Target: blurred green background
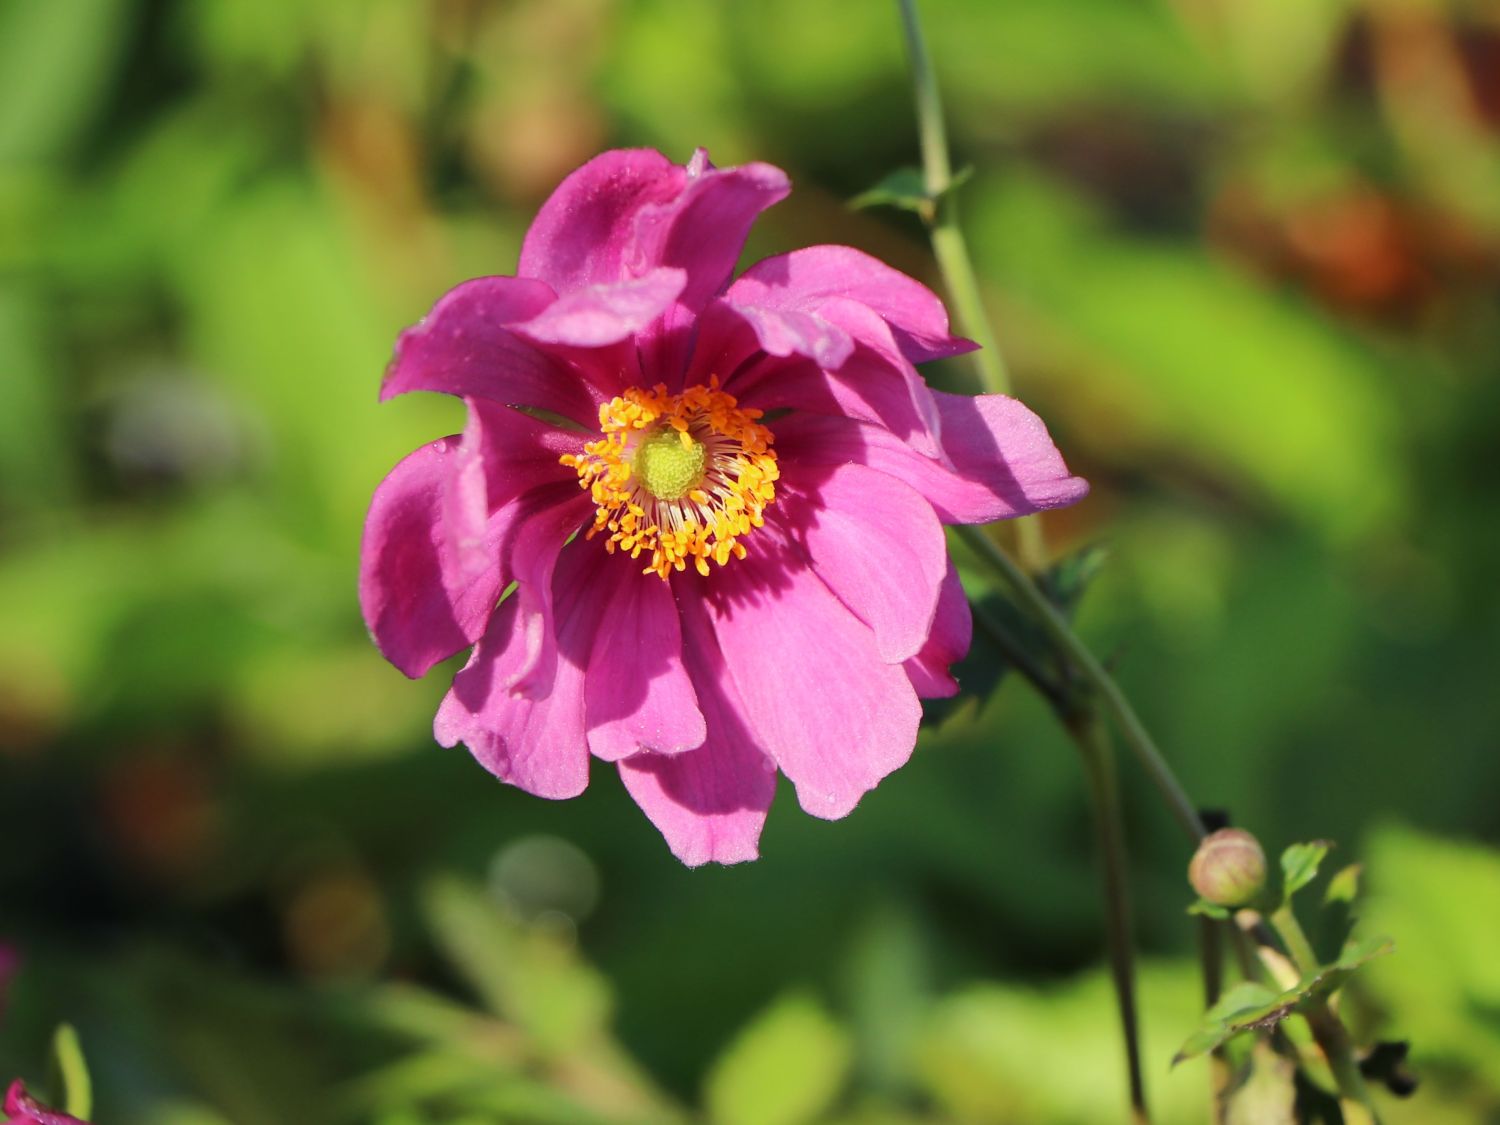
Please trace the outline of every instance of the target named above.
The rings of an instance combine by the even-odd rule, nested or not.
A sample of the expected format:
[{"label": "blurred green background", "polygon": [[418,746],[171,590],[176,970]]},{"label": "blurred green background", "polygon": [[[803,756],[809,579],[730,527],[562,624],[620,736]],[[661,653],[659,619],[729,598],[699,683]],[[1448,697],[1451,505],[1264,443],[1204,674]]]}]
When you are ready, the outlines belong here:
[{"label": "blurred green background", "polygon": [[[895,6],[870,0],[4,0],[0,5],[0,824],[0,939],[23,957],[0,1028],[0,1074],[44,1082],[47,1037],[60,1018],[79,1026],[103,1123],[709,1122],[723,1124],[1115,1121],[1124,1102],[1085,801],[1074,753],[1021,683],[934,715],[913,760],[840,824],[807,819],[783,790],[754,866],[685,871],[604,768],[583,799],[549,804],[504,787],[429,735],[447,672],[409,684],[365,638],[354,595],[358,534],[373,485],[405,451],[462,424],[456,403],[424,395],[377,407],[376,389],[395,334],[463,278],[511,271],[528,218],[561,176],[602,148],[628,144],[785,166],[797,190],[756,227],[751,258],[825,240],[859,246],[935,284],[922,232],[905,214],[849,210],[847,200],[917,154]],[[1500,1121],[1500,801],[1496,690],[1500,297],[1500,8],[1475,0],[928,0],[923,9],[967,184],[963,215],[1021,394],[1042,413],[1092,497],[1046,522],[1055,550],[1102,541],[1112,554],[1081,615],[1196,797],[1257,831],[1270,847],[1322,835],[1367,864],[1366,926],[1399,942],[1347,1004],[1359,1028],[1411,1040],[1425,1087],[1391,1122]],[[1166,1065],[1197,1019],[1183,841],[1128,762],[1126,782],[1144,969],[1148,1080],[1163,1121],[1204,1120],[1204,1064]],[[966,387],[959,364],[933,378]]]}]

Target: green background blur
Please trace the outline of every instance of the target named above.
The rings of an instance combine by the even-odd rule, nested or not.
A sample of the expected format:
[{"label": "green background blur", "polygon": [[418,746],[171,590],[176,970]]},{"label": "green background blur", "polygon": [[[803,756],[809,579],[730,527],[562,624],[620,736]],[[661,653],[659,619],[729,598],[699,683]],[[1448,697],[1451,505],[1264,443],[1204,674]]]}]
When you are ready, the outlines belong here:
[{"label": "green background blur", "polygon": [[[409,448],[461,426],[458,404],[432,395],[375,403],[394,335],[461,279],[511,271],[528,218],[561,176],[603,147],[650,144],[681,162],[700,144],[722,165],[763,158],[789,170],[796,191],[756,226],[750,258],[815,242],[849,242],[935,283],[922,232],[904,213],[850,210],[847,200],[917,154],[895,5],[866,0],[0,0],[0,938],[23,957],[0,1028],[0,1074],[44,1083],[51,1027],[74,1021],[94,1071],[100,1123],[710,1122],[720,1124],[1114,1121],[1124,1100],[1086,808],[1075,754],[1022,683],[935,713],[913,760],[838,824],[807,819],[784,787],[753,866],[683,870],[606,768],[578,801],[550,804],[505,787],[429,734],[448,669],[411,684],[383,662],[365,637],[354,595],[358,537],[372,487]],[[1500,1121],[1500,851],[1496,694],[1500,296],[1500,9],[1450,0],[928,0],[923,9],[967,183],[963,218],[1018,383],[1094,493],[1046,523],[1052,548],[1110,547],[1080,626],[1116,669],[1197,800],[1229,810],[1273,847],[1321,835],[1367,865],[1366,928],[1398,939],[1346,1006],[1361,1031],[1411,1038],[1424,1089],[1391,1122]],[[1144,973],[1148,1082],[1165,1120],[1204,1120],[1204,1064],[1166,1065],[1199,1010],[1182,842],[1155,796],[1125,763]],[[979,653],[965,675],[982,688],[994,671]],[[971,388],[960,362],[932,377]]]}]

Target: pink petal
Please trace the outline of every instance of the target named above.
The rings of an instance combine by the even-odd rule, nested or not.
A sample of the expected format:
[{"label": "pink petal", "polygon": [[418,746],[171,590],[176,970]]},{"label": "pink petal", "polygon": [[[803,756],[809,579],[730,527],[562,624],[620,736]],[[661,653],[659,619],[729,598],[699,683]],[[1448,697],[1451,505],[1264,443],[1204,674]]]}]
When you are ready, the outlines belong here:
[{"label": "pink petal", "polygon": [[79,1119],[62,1112],[46,1108],[27,1092],[24,1083],[19,1079],[15,1079],[8,1089],[2,1107],[7,1117],[7,1125],[88,1125]]},{"label": "pink petal", "polygon": [[776,449],[783,464],[836,465],[857,462],[901,479],[922,493],[944,523],[984,523],[1074,503],[1088,492],[1087,482],[1070,474],[1040,419],[1017,400],[1004,396],[958,396],[933,391],[933,397],[942,420],[943,448],[953,467],[919,453],[883,427],[825,413],[794,414],[775,422]]},{"label": "pink petal", "polygon": [[542,206],[524,238],[519,263],[520,276],[541,279],[559,293],[567,293],[593,285],[614,283],[638,275],[663,262],[643,262],[635,250],[635,221],[644,207],[669,204],[680,196],[687,181],[686,171],[651,149],[605,151],[569,175]]},{"label": "pink petal", "polygon": [[507,690],[536,699],[548,694],[557,665],[558,625],[554,618],[554,588],[560,588],[554,572],[568,537],[578,530],[593,509],[587,494],[567,483],[547,486],[528,494],[526,509],[509,522],[497,547],[500,556],[510,561],[510,575],[518,585],[512,600],[516,601],[516,633],[521,639],[521,653],[509,664],[503,681]]},{"label": "pink petal", "polygon": [[562,295],[587,286],[635,278],[661,266],[684,268],[688,277],[680,302],[694,312],[726,284],[756,214],[787,195],[790,186],[783,172],[760,163],[722,170],[711,167],[701,153],[684,169],[653,150],[616,150],[599,155],[567,177],[540,210],[525,239],[520,258],[520,275],[545,281]]},{"label": "pink petal", "polygon": [[842,602],[873,630],[880,659],[896,664],[916,655],[928,639],[948,559],[942,527],[928,502],[911,487],[885,474],[856,464],[834,467],[815,478],[804,476],[807,467],[790,465],[783,477],[787,495],[780,512],[807,550],[813,568]]},{"label": "pink petal", "polygon": [[784,409],[849,417],[881,426],[918,451],[934,458],[942,458],[940,441],[941,419],[932,393],[910,362],[901,354],[888,328],[871,310],[844,299],[830,299],[820,315],[856,342],[850,356],[836,369],[824,369],[812,360],[768,357],[744,367],[725,382],[725,389],[747,405],[767,411]]},{"label": "pink petal", "polygon": [[488,567],[462,575],[444,561],[450,539],[444,516],[445,498],[457,463],[458,437],[451,437],[423,446],[401,461],[376,489],[367,518],[361,550],[360,597],[364,618],[381,653],[410,678],[420,677],[433,665],[472,643],[482,631],[501,587],[498,558]]},{"label": "pink petal", "polygon": [[558,616],[554,671],[545,693],[530,699],[510,689],[528,658],[529,639],[519,613],[517,595],[504,600],[495,612],[467,665],[458,673],[434,720],[434,738],[445,747],[464,742],[480,763],[504,781],[539,796],[560,800],[580,794],[587,786],[589,758],[584,725],[586,663],[599,613],[593,582],[603,551],[586,544],[566,553],[556,577],[564,596]]},{"label": "pink petal", "polygon": [[592,753],[604,760],[615,761],[648,750],[671,755],[703,745],[706,731],[694,689],[683,662],[683,645],[677,605],[670,585],[653,575],[642,574],[640,563],[622,555],[611,557],[600,573],[596,595],[602,614],[588,667],[587,706],[588,741]]},{"label": "pink petal", "polygon": [[460,451],[460,461],[467,465],[471,460],[482,465],[488,511],[492,513],[528,491],[546,485],[563,483],[576,484],[576,472],[560,463],[562,455],[579,453],[585,442],[593,439],[594,433],[561,428],[510,407],[479,399],[469,399],[469,416]]},{"label": "pink petal", "polygon": [[671,306],[682,292],[688,276],[682,269],[663,268],[650,271],[642,277],[568,291],[535,317],[514,327],[516,332],[536,342],[593,348],[622,341],[641,331]]},{"label": "pink petal", "polygon": [[833,820],[848,814],[867,790],[910,758],[921,708],[903,668],[880,659],[873,635],[784,544],[777,544],[771,523],[757,532],[749,557],[714,573],[705,595],[726,665],[756,738],[795,785],[802,808],[813,815]]},{"label": "pink petal", "polygon": [[516,331],[514,326],[537,318],[556,299],[546,284],[522,278],[488,277],[465,282],[447,293],[420,324],[401,333],[381,390],[382,399],[415,390],[434,391],[547,410],[589,426],[595,423],[600,396],[568,366]]},{"label": "pink petal", "polygon": [[962,659],[967,653],[972,640],[972,613],[956,569],[950,560],[941,588],[930,636],[920,652],[903,665],[918,695],[923,698],[946,698],[958,693],[959,685],[949,671],[951,665]]},{"label": "pink petal", "polygon": [[744,709],[729,679],[713,632],[699,597],[690,590],[682,596],[682,616],[686,659],[691,670],[708,730],[705,743],[699,748],[675,755],[639,754],[619,762],[620,774],[628,791],[666,839],[675,857],[690,867],[709,862],[728,864],[752,860],[758,857],[758,842],[776,787],[774,765],[757,744],[743,717]]},{"label": "pink petal", "polygon": [[837,369],[846,362],[853,350],[854,343],[847,332],[812,313],[793,309],[783,310],[735,305],[726,301],[725,305],[735,311],[753,332],[761,350],[774,357],[802,356],[812,360],[822,369]]},{"label": "pink petal", "polygon": [[948,316],[940,299],[922,284],[862,252],[847,246],[819,245],[766,259],[749,268],[726,292],[726,299],[737,306],[751,306],[771,310],[815,312],[830,298],[846,298],[866,306],[888,324],[906,358],[914,364],[961,354],[975,348],[971,342],[950,335]]},{"label": "pink petal", "polygon": [[[383,654],[408,676],[416,677],[477,639],[502,587],[510,580],[509,554],[516,531],[554,498],[576,501],[574,489],[537,497],[527,495],[546,484],[571,484],[574,474],[557,462],[561,454],[579,449],[582,435],[560,430],[507,407],[472,400],[463,438],[450,438],[422,447],[398,465],[377,488],[367,519],[361,553],[360,596],[366,622]],[[584,516],[574,504],[573,526],[557,534],[557,547]]]}]

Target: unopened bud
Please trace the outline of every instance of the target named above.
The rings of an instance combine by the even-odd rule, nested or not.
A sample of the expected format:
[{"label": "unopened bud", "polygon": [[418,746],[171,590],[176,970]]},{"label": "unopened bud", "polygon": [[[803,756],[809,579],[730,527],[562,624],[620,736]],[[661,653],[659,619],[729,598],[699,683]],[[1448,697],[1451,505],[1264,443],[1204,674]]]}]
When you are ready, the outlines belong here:
[{"label": "unopened bud", "polygon": [[1254,836],[1242,829],[1226,828],[1213,832],[1201,842],[1191,861],[1188,876],[1193,889],[1206,901],[1222,907],[1239,907],[1248,904],[1258,896],[1265,885],[1266,863],[1264,852]]}]

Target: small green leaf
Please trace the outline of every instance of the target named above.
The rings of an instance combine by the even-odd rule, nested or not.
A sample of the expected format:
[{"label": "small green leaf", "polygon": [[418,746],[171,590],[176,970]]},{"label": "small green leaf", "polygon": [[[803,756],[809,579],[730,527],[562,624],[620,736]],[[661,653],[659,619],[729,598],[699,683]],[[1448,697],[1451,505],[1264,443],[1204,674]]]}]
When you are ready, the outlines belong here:
[{"label": "small green leaf", "polygon": [[1090,584],[1101,571],[1109,556],[1109,548],[1099,544],[1089,544],[1061,558],[1043,574],[1041,582],[1050,600],[1062,610],[1070,619]]},{"label": "small green leaf", "polygon": [[62,1105],[68,1115],[84,1120],[92,1115],[92,1086],[90,1076],[77,1033],[70,1024],[62,1023],[54,1033],[52,1044],[52,1064],[56,1072],[59,1088],[54,1088],[54,1096],[61,1094]]},{"label": "small green leaf", "polygon": [[1283,874],[1283,901],[1289,901],[1294,894],[1305,887],[1315,879],[1322,861],[1333,846],[1330,841],[1314,841],[1307,843],[1290,845],[1283,853],[1281,859]]},{"label": "small green leaf", "polygon": [[904,167],[891,172],[872,187],[856,196],[850,202],[850,207],[857,210],[878,206],[888,206],[917,213],[925,217],[931,216],[938,200],[943,195],[954,191],[973,175],[973,169],[967,166],[954,174],[946,190],[935,195],[928,192],[923,172],[918,168]]},{"label": "small green leaf", "polygon": [[1355,863],[1343,868],[1332,877],[1325,892],[1324,900],[1328,904],[1339,903],[1350,904],[1357,898],[1359,883],[1363,868],[1361,864]]},{"label": "small green leaf", "polygon": [[892,206],[900,209],[920,212],[931,203],[927,194],[923,174],[919,168],[904,167],[892,171],[870,188],[856,196],[850,202],[850,207],[857,210],[878,206]]},{"label": "small green leaf", "polygon": [[1394,951],[1394,943],[1385,936],[1347,944],[1337,960],[1320,968],[1293,988],[1277,994],[1259,983],[1245,982],[1228,991],[1205,1015],[1203,1025],[1187,1040],[1174,1058],[1173,1064],[1210,1051],[1242,1032],[1269,1029],[1290,1015],[1339,988],[1355,970],[1374,958]]},{"label": "small green leaf", "polygon": [[1187,912],[1192,915],[1196,915],[1218,920],[1228,920],[1233,912],[1227,908],[1200,898],[1188,907]]},{"label": "small green leaf", "polygon": [[811,997],[793,994],[781,999],[744,1029],[713,1066],[707,1080],[706,1097],[710,1120],[716,1125],[800,1125],[822,1119],[841,1090],[853,1053],[848,1036]]},{"label": "small green leaf", "polygon": [[1212,1050],[1242,1031],[1273,1026],[1292,1011],[1291,1006],[1285,1002],[1285,994],[1278,994],[1257,982],[1242,982],[1224,994],[1205,1014],[1203,1025],[1183,1045],[1174,1057],[1173,1065]]}]

